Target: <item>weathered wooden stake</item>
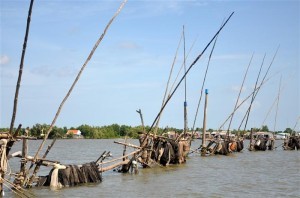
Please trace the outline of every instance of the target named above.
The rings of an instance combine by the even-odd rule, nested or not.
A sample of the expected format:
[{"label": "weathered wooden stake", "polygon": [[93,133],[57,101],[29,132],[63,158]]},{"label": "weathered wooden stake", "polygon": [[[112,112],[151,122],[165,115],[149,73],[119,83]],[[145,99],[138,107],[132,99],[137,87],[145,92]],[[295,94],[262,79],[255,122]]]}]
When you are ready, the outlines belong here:
[{"label": "weathered wooden stake", "polygon": [[[26,158],[27,157],[28,149],[28,141],[27,139],[23,139],[22,152],[22,158]],[[20,171],[24,173],[25,176],[26,162],[26,160],[25,160],[21,162],[21,166]],[[23,135],[28,136],[29,134],[29,128],[26,128],[25,130],[25,134]]]},{"label": "weathered wooden stake", "polygon": [[139,113],[142,125],[143,129],[143,132],[145,132],[145,129],[143,117],[141,110],[142,109],[136,110],[137,113]]},{"label": "weathered wooden stake", "polygon": [[206,117],[207,111],[208,95],[208,89],[205,89],[205,102],[204,111],[203,126],[202,142],[201,156],[205,156],[206,154],[206,149],[207,151],[206,144]]},{"label": "weathered wooden stake", "polygon": [[250,137],[250,143],[249,150],[252,151],[254,150],[253,139],[253,128],[251,128]]}]

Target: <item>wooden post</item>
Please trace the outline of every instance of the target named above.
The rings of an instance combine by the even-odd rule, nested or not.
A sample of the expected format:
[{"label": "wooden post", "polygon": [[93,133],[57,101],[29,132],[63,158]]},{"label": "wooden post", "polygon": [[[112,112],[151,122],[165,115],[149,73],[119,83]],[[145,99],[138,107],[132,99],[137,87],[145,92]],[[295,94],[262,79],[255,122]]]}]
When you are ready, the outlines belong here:
[{"label": "wooden post", "polygon": [[[19,187],[23,186],[25,181],[26,181],[27,173],[26,167],[27,161],[28,147],[28,139],[24,138],[23,140],[22,149],[22,158],[21,162],[20,171],[19,175],[15,178],[14,183],[15,185]],[[28,126],[25,130],[25,137],[28,137],[29,133],[29,129]]]},{"label": "wooden post", "polygon": [[250,143],[249,150],[252,151],[254,150],[253,139],[253,128],[251,128],[250,137]]},{"label": "wooden post", "polygon": [[205,102],[204,111],[203,126],[202,141],[202,143],[201,156],[205,156],[206,154],[206,148],[207,150],[206,145],[206,118],[207,110],[208,94],[208,89],[205,89]]},{"label": "wooden post", "polygon": [[[26,185],[27,189],[28,188],[32,187],[32,183],[34,182],[35,178],[36,175],[39,170],[39,169],[43,162],[43,160],[39,160],[35,157],[34,156],[33,163],[36,163],[36,165],[32,174],[30,178],[29,179],[28,183]],[[50,150],[53,146],[56,141],[56,138],[55,138],[48,147],[42,158],[43,159],[45,159]],[[32,163],[31,168],[33,165]],[[37,162],[34,161],[37,160]]]},{"label": "wooden post", "polygon": [[[187,81],[186,77],[184,78],[185,84],[185,94],[184,109],[184,134],[186,134],[188,129],[187,112],[187,88],[186,90],[187,85]],[[184,49],[184,71],[186,74],[186,62],[185,47],[185,38],[184,25],[183,28],[183,33]]]},{"label": "wooden post", "polygon": [[[126,155],[126,151],[127,147],[126,145],[127,141],[127,137],[125,134],[125,139],[124,144],[125,142],[123,152],[123,157]],[[125,158],[123,158],[123,162],[124,160],[125,162]]]},{"label": "wooden post", "polygon": [[[27,157],[28,149],[28,139],[23,139],[22,152],[22,158],[26,158]],[[26,167],[26,160],[25,160],[21,162],[21,166],[20,171],[24,173],[22,174],[25,175]],[[23,134],[27,137],[29,134],[29,129],[28,126],[25,130],[25,134]]]},{"label": "wooden post", "polygon": [[145,133],[145,129],[143,117],[141,110],[142,109],[136,110],[137,113],[139,113],[142,125],[143,129],[144,134]]}]

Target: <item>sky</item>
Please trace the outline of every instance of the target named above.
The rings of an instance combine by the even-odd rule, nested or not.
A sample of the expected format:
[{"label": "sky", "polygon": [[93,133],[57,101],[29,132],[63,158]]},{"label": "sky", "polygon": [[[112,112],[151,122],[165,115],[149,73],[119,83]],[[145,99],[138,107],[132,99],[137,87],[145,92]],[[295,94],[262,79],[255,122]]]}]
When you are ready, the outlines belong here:
[{"label": "sky", "polygon": [[[145,125],[151,126],[161,107],[174,57],[176,57],[169,87],[173,84],[177,86],[176,76],[182,77],[184,69],[180,70],[184,60],[184,53],[189,56],[185,59],[187,69],[216,33],[226,18],[234,11],[233,15],[219,35],[209,65],[204,88],[208,89],[207,102],[207,128],[218,129],[232,112],[236,103],[247,67],[253,56],[239,99],[239,104],[253,91],[260,67],[264,59],[259,83],[271,63],[270,70],[266,78],[270,78],[261,88],[253,102],[246,129],[267,125],[269,129],[278,131],[296,127],[300,131],[300,122],[296,125],[300,112],[300,68],[300,1],[275,1],[241,1],[153,0],[129,0],[113,22],[82,74],[74,89],[63,106],[55,125],[61,127],[77,127],[83,124],[94,126],[101,126],[113,124],[136,126],[141,125],[140,117],[136,110],[141,109]],[[52,0],[35,0],[33,8],[18,102],[15,127],[20,123],[24,127],[45,123],[50,125],[60,105],[97,40],[103,32],[106,25],[122,3],[118,0]],[[18,75],[30,0],[1,0],[0,5],[0,71],[1,75],[0,88],[0,128],[9,127],[12,117],[14,97]],[[203,128],[204,98],[202,98],[197,116],[195,116],[208,59],[212,46],[211,44],[203,55],[187,74],[186,83],[187,113],[188,127],[192,128],[195,119],[195,127]],[[184,124],[184,115],[185,85],[183,81],[165,107],[160,120],[160,127],[174,127],[182,129]],[[240,125],[251,100],[247,100],[234,114],[230,129],[237,129]],[[181,39],[184,25],[185,45]],[[228,130],[229,121],[222,128]],[[272,60],[278,47],[278,51],[272,64]]]}]

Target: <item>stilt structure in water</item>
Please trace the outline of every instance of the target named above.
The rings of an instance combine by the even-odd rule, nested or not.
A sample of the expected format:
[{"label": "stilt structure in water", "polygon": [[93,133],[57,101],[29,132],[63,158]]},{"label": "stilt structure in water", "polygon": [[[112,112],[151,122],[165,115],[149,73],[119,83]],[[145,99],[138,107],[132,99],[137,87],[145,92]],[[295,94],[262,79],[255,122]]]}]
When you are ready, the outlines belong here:
[{"label": "stilt structure in water", "polygon": [[[78,185],[82,183],[101,182],[102,180],[101,172],[113,169],[113,167],[128,163],[125,159],[121,162],[107,167],[103,167],[103,160],[110,155],[103,153],[97,161],[93,161],[82,165],[65,165],[58,161],[46,159],[47,155],[55,143],[56,139],[54,139],[42,157],[39,157],[39,153],[44,145],[44,144],[56,122],[64,103],[65,103],[71,93],[87,64],[92,57],[95,51],[102,40],[111,24],[123,8],[127,0],[123,1],[118,9],[105,28],[103,33],[98,39],[78,74],[67,94],[60,105],[47,133],[46,133],[42,142],[35,155],[31,157],[27,155],[28,146],[27,139],[36,139],[35,137],[31,137],[28,133],[29,128],[25,130],[25,135],[20,135],[21,131],[21,124],[14,132],[14,125],[17,109],[18,95],[20,87],[24,61],[28,38],[33,4],[34,0],[31,0],[28,13],[26,30],[22,52],[21,60],[15,95],[14,102],[13,113],[9,132],[0,132],[0,158],[1,162],[0,171],[0,194],[4,195],[3,185],[5,185],[18,195],[21,196],[29,197],[23,188],[29,188],[35,185],[41,186],[48,185],[52,187],[57,188],[64,186],[71,186]],[[12,157],[20,157],[21,161],[20,172],[14,174],[14,183],[4,177],[6,176],[8,169],[8,160]],[[22,152],[17,152],[9,155],[9,153],[15,141],[20,139],[23,140]],[[41,166],[49,166],[53,167],[47,177],[42,177],[36,176]],[[30,168],[26,166],[31,162]],[[123,156],[122,159],[129,156]]]},{"label": "stilt structure in water", "polygon": [[300,150],[300,134],[295,132],[295,130],[300,119],[300,116],[299,116],[292,130],[292,134],[285,139],[284,138],[284,142],[282,146],[284,150]]}]

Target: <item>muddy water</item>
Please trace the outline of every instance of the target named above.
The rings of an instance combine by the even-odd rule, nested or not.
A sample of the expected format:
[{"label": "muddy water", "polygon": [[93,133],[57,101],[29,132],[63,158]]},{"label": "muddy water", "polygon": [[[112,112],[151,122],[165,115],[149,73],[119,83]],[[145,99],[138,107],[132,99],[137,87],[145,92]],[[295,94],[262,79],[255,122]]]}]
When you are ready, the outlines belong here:
[{"label": "muddy water", "polygon": [[[280,145],[282,141],[277,140],[276,145],[278,147],[275,151],[255,152],[249,152],[246,148],[240,153],[235,153],[229,156],[221,156],[201,157],[197,154],[190,154],[186,164],[166,167],[159,167],[148,169],[139,168],[139,174],[121,174],[113,171],[103,172],[103,182],[98,184],[92,184],[75,187],[64,188],[59,190],[51,190],[47,187],[30,189],[29,192],[38,197],[149,197],[300,197],[300,151],[283,151]],[[57,140],[53,148],[48,155],[48,159],[58,160],[64,164],[80,164],[96,160],[103,151],[111,151],[114,157],[122,156],[123,146],[113,142],[122,140]],[[42,141],[30,141],[29,150],[29,154],[33,155]],[[10,164],[13,171],[19,169],[18,159],[11,159]],[[46,175],[50,170],[50,168],[42,168],[38,175]],[[12,151],[20,150],[21,146],[21,142],[17,142]],[[6,188],[6,197],[15,197],[15,195]],[[197,140],[192,143],[192,148],[197,148],[201,141]],[[137,144],[137,140],[129,140],[130,143]],[[249,141],[245,141],[245,146],[249,145]],[[47,141],[46,148],[50,141]]]}]

